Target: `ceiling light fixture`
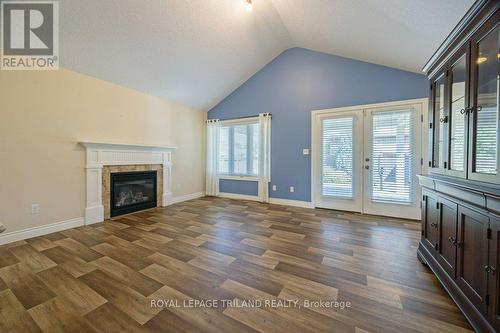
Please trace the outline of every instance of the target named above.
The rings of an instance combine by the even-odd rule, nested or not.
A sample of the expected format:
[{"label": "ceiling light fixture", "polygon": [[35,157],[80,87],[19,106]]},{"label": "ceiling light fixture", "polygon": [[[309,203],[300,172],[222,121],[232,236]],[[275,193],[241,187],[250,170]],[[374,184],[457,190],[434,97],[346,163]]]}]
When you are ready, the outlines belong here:
[{"label": "ceiling light fixture", "polygon": [[251,12],[253,9],[252,0],[245,0],[245,9],[247,12]]}]

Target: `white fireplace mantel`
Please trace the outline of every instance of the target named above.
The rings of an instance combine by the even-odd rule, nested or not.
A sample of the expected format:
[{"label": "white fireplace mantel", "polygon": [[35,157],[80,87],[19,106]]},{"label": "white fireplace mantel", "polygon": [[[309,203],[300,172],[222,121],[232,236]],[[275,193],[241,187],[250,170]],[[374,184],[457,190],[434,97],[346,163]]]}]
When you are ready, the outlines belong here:
[{"label": "white fireplace mantel", "polygon": [[159,164],[163,165],[163,185],[162,206],[168,206],[172,201],[172,185],[171,181],[172,153],[176,147],[153,145],[148,145],[98,142],[82,141],[79,143],[86,148],[86,198],[85,221],[86,225],[102,222],[104,221],[104,207],[102,201],[102,167],[108,165],[128,165]]}]

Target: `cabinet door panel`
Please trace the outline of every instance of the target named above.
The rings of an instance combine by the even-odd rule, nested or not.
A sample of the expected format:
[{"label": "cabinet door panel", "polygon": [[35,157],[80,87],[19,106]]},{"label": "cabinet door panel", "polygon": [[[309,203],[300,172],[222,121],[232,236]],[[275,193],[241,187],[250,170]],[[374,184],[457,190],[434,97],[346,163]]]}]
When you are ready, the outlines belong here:
[{"label": "cabinet door panel", "polygon": [[500,218],[492,218],[490,224],[492,231],[492,237],[490,241],[490,256],[489,265],[493,271],[489,275],[489,286],[490,304],[489,313],[490,320],[494,328],[500,333],[500,273],[498,270],[500,267]]},{"label": "cabinet door panel", "polygon": [[441,265],[448,273],[453,278],[455,278],[456,274],[457,235],[457,204],[443,198],[439,198],[439,241],[438,254],[437,258]]},{"label": "cabinet door panel", "polygon": [[445,103],[446,99],[445,94],[446,94],[447,78],[446,73],[442,73],[433,83],[433,122],[434,126],[433,153],[432,167],[434,172],[439,172],[443,173],[447,163],[446,159],[447,129],[445,120],[446,114]]},{"label": "cabinet door panel", "polygon": [[498,151],[499,131],[499,66],[500,58],[498,57],[500,44],[500,34],[499,17],[498,12],[473,36],[471,44],[471,60],[472,80],[471,85],[472,107],[470,113],[470,127],[471,137],[469,141],[471,154],[469,172],[469,178],[482,181],[500,183],[500,175],[498,171],[499,157]]},{"label": "cabinet door panel", "polygon": [[485,268],[488,262],[488,249],[487,232],[489,225],[489,218],[475,211],[459,205],[458,212],[458,224],[459,228],[458,233],[458,266],[457,283],[472,303],[482,312],[486,313],[486,304],[485,300],[487,289],[487,274]]},{"label": "cabinet door panel", "polygon": [[467,53],[459,53],[461,56],[451,65],[450,72],[449,115],[449,153],[449,159],[448,174],[464,178],[466,173],[466,136],[467,122],[466,111],[468,107],[468,72]]},{"label": "cabinet door panel", "polygon": [[423,219],[424,237],[423,242],[426,247],[434,254],[436,244],[438,244],[438,220],[439,218],[437,204],[438,206],[437,196],[430,193],[424,193],[423,210]]}]

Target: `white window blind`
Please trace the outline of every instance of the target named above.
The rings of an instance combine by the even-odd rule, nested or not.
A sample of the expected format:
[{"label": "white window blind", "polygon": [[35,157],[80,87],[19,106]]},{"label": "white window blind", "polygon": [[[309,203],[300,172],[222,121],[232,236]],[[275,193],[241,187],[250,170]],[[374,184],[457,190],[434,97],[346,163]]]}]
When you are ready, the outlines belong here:
[{"label": "white window blind", "polygon": [[498,69],[500,65],[499,49],[500,47],[500,28],[497,27],[478,43],[478,56],[486,60],[477,63],[477,111],[472,115],[476,117],[475,140],[475,172],[487,174],[497,174],[497,164],[498,144],[497,140],[499,115],[499,99],[498,101],[500,79],[498,73]]},{"label": "white window blind", "polygon": [[353,129],[354,117],[344,117],[340,118],[326,119],[322,121],[322,195],[325,196],[347,198],[353,198]]},{"label": "white window blind", "polygon": [[218,174],[222,176],[247,176],[254,177],[258,176],[259,140],[259,123],[232,123],[228,125],[222,125],[220,128],[218,165]]},{"label": "white window blind", "polygon": [[492,107],[488,105],[484,105],[477,113],[477,121],[476,126],[477,130],[476,135],[476,158],[475,162],[476,172],[488,174],[497,174],[497,156],[498,150],[497,146],[498,122],[498,114],[496,106]]},{"label": "white window blind", "polygon": [[453,67],[451,73],[452,80],[451,95],[451,121],[450,125],[451,129],[450,144],[450,167],[452,170],[465,171],[465,112],[462,111],[465,109],[465,103],[466,87],[465,83],[466,63],[466,59],[464,55]]},{"label": "white window blind", "polygon": [[372,200],[377,201],[388,201],[396,203],[412,203],[412,181],[412,114],[411,110],[402,110],[400,111],[392,111],[374,112],[372,118],[373,123],[371,167],[372,165]]}]

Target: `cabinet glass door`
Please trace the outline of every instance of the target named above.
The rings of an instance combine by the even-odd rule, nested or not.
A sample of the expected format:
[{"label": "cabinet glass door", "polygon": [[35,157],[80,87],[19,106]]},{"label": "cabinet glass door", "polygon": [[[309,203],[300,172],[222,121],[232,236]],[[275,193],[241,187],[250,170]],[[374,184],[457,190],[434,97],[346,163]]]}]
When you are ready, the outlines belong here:
[{"label": "cabinet glass door", "polygon": [[472,64],[474,71],[473,93],[474,101],[470,116],[472,120],[471,124],[473,136],[471,142],[473,155],[471,173],[469,178],[483,181],[496,182],[500,182],[500,178],[498,172],[498,135],[499,113],[498,105],[499,99],[499,67],[500,53],[499,49],[500,43],[499,27],[497,26],[476,40],[473,40],[473,51]]},{"label": "cabinet glass door", "polygon": [[434,96],[433,100],[434,122],[434,150],[432,166],[434,168],[444,168],[446,160],[445,158],[446,154],[445,150],[446,144],[445,111],[445,95],[446,77],[443,73],[434,83]]},{"label": "cabinet glass door", "polygon": [[466,75],[466,55],[464,54],[451,68],[450,72],[451,78],[450,105],[450,163],[449,168],[451,171],[450,173],[455,175],[465,177],[466,155],[465,143],[466,141],[466,109],[468,105],[466,85],[467,80]]}]

